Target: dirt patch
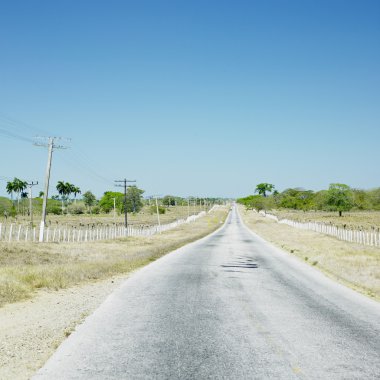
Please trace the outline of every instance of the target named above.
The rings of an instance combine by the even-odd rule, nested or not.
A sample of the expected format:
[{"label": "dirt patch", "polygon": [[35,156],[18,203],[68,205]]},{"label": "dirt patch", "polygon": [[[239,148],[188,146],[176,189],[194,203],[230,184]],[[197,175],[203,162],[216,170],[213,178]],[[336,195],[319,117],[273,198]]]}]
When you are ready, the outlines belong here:
[{"label": "dirt patch", "polygon": [[54,291],[40,291],[35,298],[28,301],[7,305],[0,309],[0,318],[1,322],[0,333],[0,379],[28,379],[41,367],[64,339],[72,332],[76,325],[80,323],[98,307],[115,288],[119,286],[128,276],[123,276],[71,288]]}]

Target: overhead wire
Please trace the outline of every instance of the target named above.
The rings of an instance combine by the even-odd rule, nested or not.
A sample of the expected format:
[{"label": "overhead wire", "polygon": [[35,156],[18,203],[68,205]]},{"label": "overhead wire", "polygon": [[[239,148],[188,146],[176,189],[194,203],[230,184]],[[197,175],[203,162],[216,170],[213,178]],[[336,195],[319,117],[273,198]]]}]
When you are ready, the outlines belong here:
[{"label": "overhead wire", "polygon": [[2,128],[0,123],[0,135],[1,135],[7,138],[15,140],[23,141],[31,143],[34,141],[30,138],[28,138],[6,130],[7,129]]},{"label": "overhead wire", "polygon": [[63,154],[60,158],[71,167],[76,169],[90,177],[98,182],[105,184],[109,185],[113,182],[111,180],[106,178],[99,174],[96,170],[84,163],[80,159],[79,160],[77,155],[73,154],[71,154],[67,156]]},{"label": "overhead wire", "polygon": [[4,176],[0,176],[0,180],[7,181],[11,181],[12,179],[12,178]]},{"label": "overhead wire", "polygon": [[48,135],[51,133],[39,127],[33,126],[22,121],[12,118],[0,111],[0,122],[4,125],[8,125],[7,124],[13,128],[11,129],[19,129],[18,133],[23,133],[26,131],[34,131],[34,133]]},{"label": "overhead wire", "polygon": [[7,115],[0,111],[0,135],[6,138],[22,141],[30,143],[33,143],[36,136],[40,134],[49,135],[49,132],[41,128],[28,124],[24,122],[11,117]]},{"label": "overhead wire", "polygon": [[106,168],[101,166],[102,164],[98,162],[95,162],[90,156],[86,154],[84,149],[78,143],[74,141],[72,144],[73,145],[73,149],[74,155],[78,155],[76,156],[83,161],[89,168],[97,168],[95,169],[94,169],[98,177],[103,178],[105,181],[113,183],[113,179],[105,175],[98,174],[100,170],[103,173],[109,172],[109,167],[107,170]]},{"label": "overhead wire", "polygon": [[[79,170],[89,176],[93,179],[104,184],[111,185],[113,184],[113,180],[99,173],[99,164],[95,163],[90,157],[85,154],[83,149],[75,143],[71,142],[70,152],[69,156],[64,154],[61,156],[62,160],[77,170]],[[31,138],[24,135],[31,132],[35,135],[37,134],[41,134],[48,137],[51,133],[41,128],[33,126],[4,114],[4,113],[0,111],[0,135],[12,139],[32,143],[36,141]],[[38,136],[32,136],[36,138]],[[106,173],[106,170],[102,171]]]}]

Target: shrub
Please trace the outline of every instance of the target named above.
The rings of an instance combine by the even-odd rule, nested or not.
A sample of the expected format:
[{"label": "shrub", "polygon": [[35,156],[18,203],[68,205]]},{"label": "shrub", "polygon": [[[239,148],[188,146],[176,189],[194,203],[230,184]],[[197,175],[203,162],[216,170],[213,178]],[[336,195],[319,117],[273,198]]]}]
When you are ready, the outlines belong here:
[{"label": "shrub", "polygon": [[49,206],[51,207],[47,207],[47,213],[50,214],[58,215],[62,214],[62,210],[61,207],[57,206]]},{"label": "shrub", "polygon": [[68,207],[68,212],[71,214],[79,215],[80,214],[84,214],[85,212],[85,207],[83,205],[77,204],[73,204]]},{"label": "shrub", "polygon": [[100,208],[99,206],[96,206],[92,207],[92,211],[91,209],[92,214],[99,214],[100,212]]},{"label": "shrub", "polygon": [[4,197],[0,197],[0,214],[4,214],[4,212],[8,213],[8,214],[10,213],[13,206],[12,202],[8,199]]},{"label": "shrub", "polygon": [[[166,209],[164,207],[160,206],[158,206],[159,215],[160,214],[164,214],[166,213]],[[152,214],[157,213],[157,207],[154,205],[153,204],[150,208],[151,215]]]}]

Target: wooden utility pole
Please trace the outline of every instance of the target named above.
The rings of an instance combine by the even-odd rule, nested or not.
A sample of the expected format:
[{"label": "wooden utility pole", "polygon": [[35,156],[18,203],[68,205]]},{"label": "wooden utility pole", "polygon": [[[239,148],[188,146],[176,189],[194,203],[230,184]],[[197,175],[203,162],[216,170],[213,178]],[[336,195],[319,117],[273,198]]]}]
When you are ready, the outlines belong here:
[{"label": "wooden utility pole", "polygon": [[114,186],[120,187],[124,187],[124,207],[125,225],[125,231],[127,235],[128,220],[127,213],[127,189],[128,185],[127,184],[132,182],[136,182],[136,180],[130,180],[124,179],[122,180],[115,180],[116,183],[123,183],[119,185],[120,184],[118,184]]},{"label": "wooden utility pole", "polygon": [[[43,201],[42,213],[42,217],[40,225],[39,238],[39,242],[43,242],[44,238],[44,233],[46,222],[46,214],[48,195],[50,176],[51,171],[52,155],[54,149],[64,149],[64,146],[60,146],[55,144],[55,140],[62,139],[57,137],[48,137],[48,143],[37,142],[33,145],[39,146],[48,147],[48,158],[45,177],[45,183]],[[45,139],[47,138],[42,138]]]},{"label": "wooden utility pole", "polygon": [[159,232],[161,235],[161,226],[159,214],[158,199],[156,195],[155,197],[156,204],[157,216],[158,220]]},{"label": "wooden utility pole", "polygon": [[116,199],[115,197],[111,199],[113,199],[113,215],[114,223],[116,226]]},{"label": "wooden utility pole", "polygon": [[33,197],[32,192],[32,187],[36,185],[38,185],[38,180],[35,184],[32,180],[32,182],[27,184],[28,187],[29,185],[29,198],[30,196],[29,203],[29,209],[31,220],[31,227],[33,230],[33,206],[32,201]]}]

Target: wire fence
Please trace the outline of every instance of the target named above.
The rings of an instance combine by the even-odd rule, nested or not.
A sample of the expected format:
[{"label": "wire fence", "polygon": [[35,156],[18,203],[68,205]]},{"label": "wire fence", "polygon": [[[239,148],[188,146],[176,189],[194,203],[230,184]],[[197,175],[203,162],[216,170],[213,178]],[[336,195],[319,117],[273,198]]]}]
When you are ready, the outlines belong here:
[{"label": "wire fence", "polygon": [[367,230],[363,230],[348,228],[344,228],[336,226],[332,224],[328,224],[319,222],[300,222],[292,220],[286,219],[280,219],[276,216],[260,210],[259,214],[274,220],[281,224],[285,224],[298,229],[308,230],[331,236],[332,236],[340,240],[354,243],[364,245],[371,246],[380,247],[380,234],[379,229]]},{"label": "wire fence", "polygon": [[[180,219],[167,224],[137,227],[128,226],[128,228],[116,225],[96,227],[66,227],[68,226],[46,227],[44,235],[43,242],[65,243],[84,242],[90,242],[104,240],[109,240],[123,238],[131,236],[151,236],[177,227],[183,224],[190,223],[206,215],[205,210],[195,215],[191,215],[185,219]],[[38,242],[39,238],[39,229],[30,226],[14,224],[6,224],[0,223],[0,241],[12,243],[15,242]],[[210,212],[215,208],[211,208]]]}]

